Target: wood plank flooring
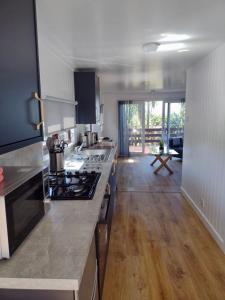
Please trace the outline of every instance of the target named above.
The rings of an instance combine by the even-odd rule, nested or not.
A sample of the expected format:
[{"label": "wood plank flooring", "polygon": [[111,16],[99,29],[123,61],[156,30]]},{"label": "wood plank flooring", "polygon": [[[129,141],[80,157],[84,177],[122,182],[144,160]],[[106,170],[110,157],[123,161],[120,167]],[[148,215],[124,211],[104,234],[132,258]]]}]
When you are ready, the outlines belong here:
[{"label": "wood plank flooring", "polygon": [[103,300],[190,300],[225,300],[225,256],[211,237],[192,209],[179,192],[181,177],[181,161],[170,161],[169,163],[175,174],[169,176],[166,170],[157,175],[153,173],[154,168],[150,167],[150,156],[119,159],[118,174],[118,184],[117,201],[113,220],[108,259],[104,288]]}]

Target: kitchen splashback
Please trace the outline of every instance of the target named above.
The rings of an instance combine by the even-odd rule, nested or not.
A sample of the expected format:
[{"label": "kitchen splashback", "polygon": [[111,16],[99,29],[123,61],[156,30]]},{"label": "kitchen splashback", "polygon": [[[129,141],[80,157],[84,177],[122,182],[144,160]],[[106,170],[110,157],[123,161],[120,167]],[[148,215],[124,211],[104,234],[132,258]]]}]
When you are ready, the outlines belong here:
[{"label": "kitchen splashback", "polygon": [[42,142],[38,142],[40,143],[33,144],[23,148],[0,155],[0,166],[40,166],[43,164],[42,151]]}]

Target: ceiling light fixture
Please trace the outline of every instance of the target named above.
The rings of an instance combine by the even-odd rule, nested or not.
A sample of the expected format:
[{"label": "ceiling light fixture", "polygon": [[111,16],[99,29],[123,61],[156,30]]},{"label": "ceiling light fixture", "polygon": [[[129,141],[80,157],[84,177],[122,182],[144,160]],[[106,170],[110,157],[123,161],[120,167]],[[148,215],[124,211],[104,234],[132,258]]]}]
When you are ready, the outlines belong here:
[{"label": "ceiling light fixture", "polygon": [[158,48],[160,45],[160,43],[156,42],[151,42],[143,44],[143,49],[145,53],[156,52]]},{"label": "ceiling light fixture", "polygon": [[171,51],[180,50],[185,47],[184,43],[173,43],[169,44],[160,44],[158,48],[157,49],[158,52],[162,52]]},{"label": "ceiling light fixture", "polygon": [[189,52],[191,50],[187,49],[181,49],[177,51],[180,53]]},{"label": "ceiling light fixture", "polygon": [[159,41],[162,42],[177,42],[186,40],[190,39],[190,36],[186,34],[171,34],[167,33],[169,34],[163,34],[160,36],[164,37]]}]

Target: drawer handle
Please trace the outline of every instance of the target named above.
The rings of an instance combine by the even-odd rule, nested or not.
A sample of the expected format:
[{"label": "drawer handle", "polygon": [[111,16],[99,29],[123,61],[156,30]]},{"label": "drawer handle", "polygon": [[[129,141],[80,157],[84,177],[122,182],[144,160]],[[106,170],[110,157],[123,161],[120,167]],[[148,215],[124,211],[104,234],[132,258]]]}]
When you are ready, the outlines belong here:
[{"label": "drawer handle", "polygon": [[106,186],[107,193],[110,197],[111,194],[111,188],[109,183],[107,183],[107,188]]},{"label": "drawer handle", "polygon": [[32,98],[36,100],[40,103],[40,111],[41,121],[39,123],[35,124],[34,125],[35,130],[39,130],[41,126],[42,124],[43,126],[44,120],[44,101],[39,97],[37,92],[33,92],[32,94]]},{"label": "drawer handle", "polygon": [[117,160],[114,160],[113,166],[113,170],[111,174],[113,177],[115,175],[116,171]]}]

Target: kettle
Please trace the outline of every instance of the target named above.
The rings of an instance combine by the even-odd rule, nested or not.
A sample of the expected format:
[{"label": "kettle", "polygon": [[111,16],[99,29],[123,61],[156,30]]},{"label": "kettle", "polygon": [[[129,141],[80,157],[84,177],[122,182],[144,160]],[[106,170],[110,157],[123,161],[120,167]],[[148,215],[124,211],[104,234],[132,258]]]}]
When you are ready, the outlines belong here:
[{"label": "kettle", "polygon": [[69,146],[68,145],[67,143],[63,141],[59,142],[56,138],[56,140],[54,140],[51,138],[50,137],[47,141],[47,145],[49,151],[50,161],[50,172],[53,173],[63,172],[64,170],[64,151],[65,145]]}]

